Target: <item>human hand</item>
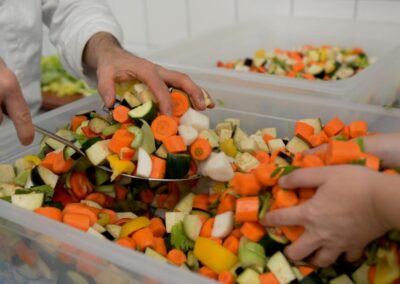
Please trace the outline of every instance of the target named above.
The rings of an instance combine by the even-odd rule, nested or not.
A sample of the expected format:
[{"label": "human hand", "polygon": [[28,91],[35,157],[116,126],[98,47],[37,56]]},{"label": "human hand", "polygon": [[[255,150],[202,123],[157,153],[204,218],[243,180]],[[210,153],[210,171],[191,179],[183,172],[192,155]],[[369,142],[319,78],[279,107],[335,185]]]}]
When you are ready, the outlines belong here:
[{"label": "human hand", "polygon": [[22,94],[20,86],[14,73],[9,69],[7,67],[4,61],[0,57],[0,124],[3,119],[3,110],[8,115],[13,122],[17,132],[18,137],[21,143],[25,145],[32,143],[34,136],[34,129],[29,108]]},{"label": "human hand", "polygon": [[286,189],[305,188],[318,188],[316,193],[309,201],[294,207],[275,210],[268,213],[263,221],[265,226],[286,226],[299,225],[304,226],[305,230],[302,236],[285,249],[287,256],[294,260],[301,260],[315,253],[310,262],[317,266],[325,267],[333,263],[342,253],[346,253],[347,261],[357,261],[362,255],[363,250],[370,242],[386,233],[392,227],[383,215],[376,203],[378,199],[375,193],[384,191],[384,186],[391,177],[360,166],[345,165],[347,166],[335,166],[312,169],[300,169],[287,176],[280,179],[280,186]]},{"label": "human hand", "polygon": [[198,86],[186,75],[179,72],[168,70],[145,59],[136,56],[121,48],[114,38],[110,35],[106,33],[97,33],[88,42],[84,58],[87,64],[96,70],[98,81],[98,90],[104,101],[106,106],[111,107],[115,99],[115,84],[119,82],[137,79],[148,85],[155,96],[159,103],[161,112],[168,115],[172,115],[172,102],[169,94],[167,85],[180,89],[186,92],[189,96],[196,109],[203,110],[207,107],[205,101],[202,89]]}]

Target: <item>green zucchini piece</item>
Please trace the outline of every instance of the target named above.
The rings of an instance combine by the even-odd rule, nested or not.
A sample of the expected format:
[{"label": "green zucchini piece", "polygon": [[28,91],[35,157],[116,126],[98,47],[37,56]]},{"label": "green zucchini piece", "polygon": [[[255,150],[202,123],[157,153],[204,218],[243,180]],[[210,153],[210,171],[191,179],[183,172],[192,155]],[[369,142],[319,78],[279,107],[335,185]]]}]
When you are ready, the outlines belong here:
[{"label": "green zucchini piece", "polygon": [[167,150],[166,150],[164,145],[162,144],[161,144],[158,149],[157,149],[155,153],[156,155],[157,156],[161,158],[166,159],[168,154]]},{"label": "green zucchini piece", "polygon": [[113,124],[107,127],[102,131],[102,135],[106,136],[107,137],[113,135],[121,126],[118,122],[117,124]]},{"label": "green zucchini piece", "polygon": [[151,101],[147,101],[147,102],[135,108],[129,112],[129,116],[132,118],[137,120],[142,119],[149,123],[150,123],[156,118],[157,114],[157,108],[153,102]]},{"label": "green zucchini piece", "polygon": [[323,284],[323,282],[319,276],[314,272],[310,274],[302,279],[299,283],[302,284]]},{"label": "green zucchini piece", "polygon": [[109,181],[110,177],[109,173],[106,171],[100,168],[95,167],[95,177],[96,185],[101,185],[108,181]]},{"label": "green zucchini piece", "polygon": [[105,129],[110,126],[110,123],[104,119],[99,117],[94,117],[89,121],[89,125],[88,125],[91,131],[97,134],[99,134],[103,132],[104,130]]},{"label": "green zucchini piece", "polygon": [[140,120],[142,124],[141,129],[143,133],[143,141],[141,146],[148,154],[152,154],[156,149],[154,136],[151,129],[149,125],[145,120],[142,119]]},{"label": "green zucchini piece", "polygon": [[82,150],[85,151],[88,149],[97,142],[103,140],[99,137],[93,137],[95,138],[91,138],[84,143],[82,145]]},{"label": "green zucchini piece", "polygon": [[128,129],[129,132],[133,134],[134,134],[134,138],[131,144],[131,147],[135,149],[139,148],[142,144],[144,140],[144,137],[143,130],[141,129],[136,126],[130,126]]},{"label": "green zucchini piece", "polygon": [[130,92],[125,92],[123,96],[123,104],[128,107],[130,108],[134,108],[139,106],[141,103],[137,97],[133,94]]},{"label": "green zucchini piece", "polygon": [[268,229],[267,232],[259,242],[259,244],[263,246],[265,250],[265,254],[268,256],[271,256],[277,252],[283,250],[286,245],[289,241],[284,237],[274,234],[273,229]]},{"label": "green zucchini piece", "polygon": [[189,172],[190,164],[191,159],[189,155],[185,154],[174,154],[168,153],[167,158],[167,165],[166,174],[167,178],[178,179],[187,176],[188,172]]},{"label": "green zucchini piece", "polygon": [[263,246],[257,243],[249,241],[240,246],[238,254],[240,263],[243,268],[248,268],[250,267],[256,270],[257,272],[261,273],[265,270],[264,269],[266,262],[266,260],[265,251]]}]

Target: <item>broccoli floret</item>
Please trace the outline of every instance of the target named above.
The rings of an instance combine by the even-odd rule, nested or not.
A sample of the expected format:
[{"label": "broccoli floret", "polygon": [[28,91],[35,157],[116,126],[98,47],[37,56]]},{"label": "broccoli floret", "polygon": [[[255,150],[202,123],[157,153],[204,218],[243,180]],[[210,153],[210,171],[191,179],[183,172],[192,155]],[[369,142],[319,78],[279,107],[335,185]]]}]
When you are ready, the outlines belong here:
[{"label": "broccoli floret", "polygon": [[194,242],[187,237],[184,231],[183,223],[181,222],[176,224],[172,227],[171,234],[171,244],[177,249],[179,249],[183,251],[187,251],[193,249],[194,245]]}]

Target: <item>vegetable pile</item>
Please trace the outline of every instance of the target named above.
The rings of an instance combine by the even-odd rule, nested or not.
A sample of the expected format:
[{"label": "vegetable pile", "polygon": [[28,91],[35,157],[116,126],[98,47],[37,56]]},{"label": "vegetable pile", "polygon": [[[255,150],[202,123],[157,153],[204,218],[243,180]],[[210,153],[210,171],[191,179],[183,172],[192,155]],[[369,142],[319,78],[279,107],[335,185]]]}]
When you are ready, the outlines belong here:
[{"label": "vegetable pile", "polygon": [[48,92],[56,95],[60,97],[69,96],[78,94],[86,96],[94,94],[95,90],[89,88],[85,81],[76,79],[64,69],[60,60],[58,56],[53,55],[51,56],[43,57],[41,61],[41,86],[42,92]]},{"label": "vegetable pile", "polygon": [[[364,152],[362,136],[370,135],[366,121],[354,121],[347,125],[336,116],[324,125],[319,118],[303,119],[296,122],[292,139],[279,138],[276,128],[264,128],[249,136],[241,127],[239,119],[229,118],[210,129],[208,117],[190,108],[190,102],[185,94],[175,90],[171,93],[174,103],[174,117],[159,115],[147,87],[135,82],[118,86],[118,92],[123,98],[121,105],[116,107],[108,119],[93,112],[84,112],[73,117],[69,126],[57,132],[86,150],[91,162],[77,156],[69,149],[48,138],[43,139],[41,153],[37,156],[30,155],[17,160],[14,165],[0,165],[1,198],[16,205],[81,230],[101,239],[107,239],[128,249],[140,251],[157,260],[187,269],[223,283],[272,283],[281,284],[292,283],[373,284],[390,284],[400,280],[399,248],[400,232],[394,230],[369,246],[362,261],[355,265],[340,260],[330,268],[318,269],[305,262],[290,262],[282,252],[285,246],[298,239],[303,234],[303,228],[298,226],[274,228],[265,228],[259,222],[268,211],[295,206],[312,198],[317,189],[309,188],[287,191],[278,185],[279,178],[299,168],[320,167],[325,165],[354,164],[390,174],[399,174],[395,169],[381,169],[379,157]],[[67,277],[91,283],[102,272],[94,265],[82,264],[79,257],[75,259],[60,253],[54,256],[72,268]],[[184,176],[200,173],[211,178],[187,183],[165,183],[131,180],[118,175],[123,172],[146,176]],[[21,269],[33,268],[44,263],[37,252],[21,239],[13,245]],[[304,155],[303,151],[328,143],[326,150]],[[94,166],[108,162],[115,172],[111,174]]]},{"label": "vegetable pile", "polygon": [[267,52],[263,49],[258,50],[252,58],[239,59],[235,61],[224,62],[220,61],[217,62],[217,67],[242,71],[271,74],[296,78],[303,78],[309,80],[321,79],[322,80],[339,80],[351,77],[371,64],[371,60],[361,48],[356,48],[348,49],[324,45],[317,47],[306,45],[299,49],[289,50],[276,49],[271,52]]}]

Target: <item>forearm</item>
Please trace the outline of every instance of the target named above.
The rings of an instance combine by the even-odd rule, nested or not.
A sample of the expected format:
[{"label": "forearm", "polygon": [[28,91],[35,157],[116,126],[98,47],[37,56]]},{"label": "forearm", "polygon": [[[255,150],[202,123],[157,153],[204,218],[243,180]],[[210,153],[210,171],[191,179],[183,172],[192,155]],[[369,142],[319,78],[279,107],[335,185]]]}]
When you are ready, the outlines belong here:
[{"label": "forearm", "polygon": [[385,134],[365,137],[364,140],[365,152],[373,154],[377,156],[383,160],[383,166],[386,168],[400,167],[400,147],[399,149],[400,141],[400,133],[393,133],[391,134]]},{"label": "forearm", "polygon": [[380,176],[376,183],[374,187],[375,189],[373,196],[374,199],[372,203],[374,207],[374,211],[378,214],[380,219],[383,223],[388,229],[400,229],[400,206],[399,208],[400,200],[400,175],[394,175],[380,174]]},{"label": "forearm", "polygon": [[83,65],[87,71],[91,71],[96,70],[100,59],[104,55],[119,49],[121,49],[121,45],[115,37],[109,33],[104,32],[100,32],[95,34],[90,38],[85,47],[82,57]]}]

